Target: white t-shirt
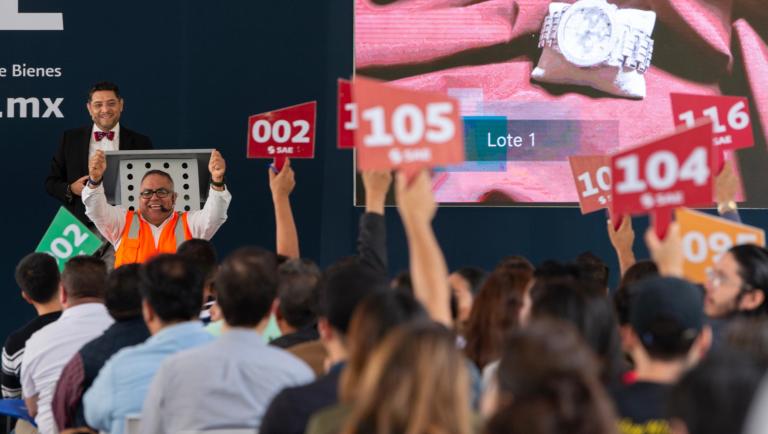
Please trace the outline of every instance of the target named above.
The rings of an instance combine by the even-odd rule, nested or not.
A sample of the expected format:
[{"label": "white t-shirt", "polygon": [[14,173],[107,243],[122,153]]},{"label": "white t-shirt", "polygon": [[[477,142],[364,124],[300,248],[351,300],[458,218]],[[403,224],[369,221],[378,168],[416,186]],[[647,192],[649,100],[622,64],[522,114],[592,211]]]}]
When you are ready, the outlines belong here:
[{"label": "white t-shirt", "polygon": [[102,303],[86,303],[65,309],[59,319],[37,331],[28,339],[23,357],[21,375],[22,393],[24,398],[38,397],[37,403],[38,411],[35,419],[40,433],[48,434],[57,432],[53,417],[51,405],[57,382],[64,367],[82,346],[102,334],[114,321]]}]

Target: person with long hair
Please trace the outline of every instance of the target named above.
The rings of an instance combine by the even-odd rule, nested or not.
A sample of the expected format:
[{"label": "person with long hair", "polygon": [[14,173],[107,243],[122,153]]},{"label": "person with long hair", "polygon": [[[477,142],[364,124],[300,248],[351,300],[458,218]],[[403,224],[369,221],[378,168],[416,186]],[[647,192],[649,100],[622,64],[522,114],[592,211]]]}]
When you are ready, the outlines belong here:
[{"label": "person with long hair", "polygon": [[523,257],[509,257],[502,260],[491,273],[481,288],[474,301],[464,335],[466,342],[464,350],[466,355],[481,371],[486,365],[500,358],[505,338],[510,331],[519,326],[523,321],[523,313],[526,307],[527,294],[533,277],[533,266]]},{"label": "person with long hair", "polygon": [[616,434],[616,418],[610,401],[599,379],[599,365],[596,358],[571,324],[555,319],[535,319],[527,326],[513,332],[507,341],[496,376],[497,387],[495,400],[495,411],[486,424],[485,434]]},{"label": "person with long hair", "polygon": [[347,434],[468,434],[473,433],[469,393],[469,378],[466,364],[460,352],[456,349],[454,334],[443,326],[429,322],[415,322],[400,327],[388,335],[372,355],[359,383],[359,388],[347,419],[340,433]]}]

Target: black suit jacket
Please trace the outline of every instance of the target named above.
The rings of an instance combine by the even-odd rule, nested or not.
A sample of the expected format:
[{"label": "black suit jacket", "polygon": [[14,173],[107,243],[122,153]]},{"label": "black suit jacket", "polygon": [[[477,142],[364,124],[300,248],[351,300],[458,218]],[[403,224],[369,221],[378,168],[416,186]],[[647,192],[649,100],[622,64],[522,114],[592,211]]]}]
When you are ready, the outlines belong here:
[{"label": "black suit jacket", "polygon": [[[45,181],[46,192],[61,202],[71,212],[83,222],[91,226],[93,225],[85,215],[85,209],[80,196],[73,196],[69,200],[66,194],[67,186],[82,177],[88,174],[88,156],[92,124],[90,126],[69,130],[63,134],[58,150],[51,161],[50,172]],[[143,150],[152,149],[152,143],[148,137],[130,130],[120,125],[119,150]]]}]

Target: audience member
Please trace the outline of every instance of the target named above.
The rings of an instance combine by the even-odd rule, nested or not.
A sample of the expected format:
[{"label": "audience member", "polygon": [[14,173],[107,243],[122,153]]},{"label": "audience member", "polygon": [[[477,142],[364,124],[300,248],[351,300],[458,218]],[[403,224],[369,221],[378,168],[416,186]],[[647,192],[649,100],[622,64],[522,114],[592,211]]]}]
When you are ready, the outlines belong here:
[{"label": "audience member", "polygon": [[508,339],[496,375],[496,387],[485,400],[489,402],[485,407],[493,410],[493,414],[486,424],[485,434],[612,434],[616,432],[615,418],[610,401],[599,380],[599,366],[593,354],[583,342],[573,326],[563,321],[550,319],[535,319],[526,327],[515,330]]},{"label": "audience member", "polygon": [[742,433],[752,400],[763,376],[765,370],[750,354],[724,347],[705,358],[695,367],[686,373],[670,391],[668,414],[670,420],[671,434],[709,434]]},{"label": "audience member", "polygon": [[299,359],[281,349],[266,345],[261,336],[269,321],[270,309],[276,297],[277,279],[274,267],[262,258],[274,255],[261,249],[245,247],[236,251],[223,262],[216,276],[217,301],[222,311],[225,323],[223,335],[214,342],[181,352],[165,360],[152,381],[141,416],[141,432],[151,434],[213,429],[226,426],[258,429],[265,409],[276,393],[286,387],[304,384],[313,380],[314,376],[309,367]]},{"label": "audience member", "polygon": [[394,291],[372,293],[361,303],[355,309],[350,325],[348,339],[349,354],[347,363],[341,375],[339,387],[341,401],[347,404],[351,403],[356,399],[362,375],[370,360],[371,355],[375,349],[385,338],[389,332],[399,325],[416,320],[428,320],[428,316],[421,305],[410,294]]},{"label": "audience member", "polygon": [[739,315],[758,315],[762,316],[768,314],[768,301],[766,295],[768,288],[768,250],[758,246],[750,244],[731,247],[714,265],[705,284],[706,293],[704,308],[707,315],[712,318],[721,318]]},{"label": "audience member", "polygon": [[361,216],[359,228],[357,257],[346,259],[326,269],[318,283],[318,329],[321,343],[327,352],[328,373],[309,384],[303,386],[287,388],[278,394],[269,406],[263,419],[260,434],[303,434],[311,415],[318,410],[337,403],[339,378],[347,357],[347,334],[352,315],[357,305],[368,295],[375,292],[388,290],[384,209],[384,203],[391,181],[391,173],[371,171],[362,174],[366,192],[366,212]]},{"label": "audience member", "polygon": [[320,270],[313,261],[302,259],[292,259],[278,266],[278,275],[277,298],[279,302],[276,312],[276,320],[282,336],[274,340],[269,344],[285,349],[306,342],[318,340],[319,336],[317,329],[317,298],[316,287],[320,277]]},{"label": "audience member", "polygon": [[632,329],[625,344],[634,361],[636,378],[634,383],[615,387],[613,393],[620,418],[620,432],[627,434],[661,432],[669,432],[669,427],[665,409],[672,385],[684,374],[685,370],[693,366],[706,354],[711,342],[711,331],[704,323],[703,305],[701,291],[694,285],[681,279],[657,277],[636,282],[635,295],[631,300],[629,313]]},{"label": "audience member", "polygon": [[215,302],[215,291],[213,282],[218,264],[218,256],[215,248],[209,240],[195,238],[182,242],[176,253],[192,262],[204,276],[203,297],[203,303],[199,318],[206,324],[215,319],[212,319],[211,310]]},{"label": "audience member", "polygon": [[58,295],[60,273],[56,261],[52,256],[42,253],[33,253],[24,257],[16,267],[15,278],[23,299],[33,306],[38,316],[19,329],[8,335],[2,350],[2,369],[0,373],[0,384],[2,388],[2,399],[18,399],[22,398],[20,378],[21,364],[27,340],[34,333],[59,318],[61,314],[61,305]]},{"label": "audience member", "polygon": [[474,299],[478,293],[487,276],[486,271],[478,267],[470,266],[465,266],[458,269],[449,275],[449,284],[452,290],[452,295],[456,302],[456,313],[455,318],[459,326],[465,323],[469,318]]},{"label": "audience member", "polygon": [[595,282],[600,286],[603,288],[606,294],[608,293],[608,285],[610,274],[610,270],[604,261],[592,252],[587,251],[580,254],[575,258],[575,263],[580,269],[582,275],[589,276],[585,278]]},{"label": "audience member", "polygon": [[467,357],[475,363],[478,368],[482,370],[487,364],[500,358],[506,336],[515,328],[521,325],[522,321],[521,317],[527,293],[533,278],[533,267],[526,261],[522,260],[519,264],[515,266],[508,263],[501,264],[492,271],[478,293],[474,302],[464,334],[466,342],[464,350]]},{"label": "audience member", "polygon": [[86,424],[98,430],[118,434],[123,433],[126,416],[140,413],[150,384],[161,363],[172,354],[210,342],[213,338],[203,327],[198,318],[202,296],[203,276],[192,263],[175,254],[162,254],[152,259],[141,267],[139,288],[142,296],[142,311],[144,320],[152,336],[142,344],[122,349],[106,362],[83,399]]},{"label": "audience member", "polygon": [[103,334],[83,346],[65,366],[57,383],[52,406],[54,417],[59,431],[69,428],[82,427],[86,425],[83,411],[82,396],[90,387],[99,372],[108,359],[122,348],[136,345],[145,341],[150,335],[142,317],[139,284],[140,278],[139,274],[140,266],[136,264],[127,264],[112,271],[107,278],[105,293],[105,305],[110,315],[115,321]]},{"label": "audience member", "polygon": [[[454,335],[441,325],[428,322],[420,322],[400,327],[387,336],[371,355],[359,383],[354,402],[348,407],[339,407],[336,413],[326,413],[314,418],[306,432],[310,434],[329,434],[339,432],[346,434],[429,433],[446,433],[467,434],[475,432],[470,405],[467,366],[461,354],[456,348]],[[342,417],[344,421],[341,432],[335,429]]]},{"label": "audience member", "polygon": [[536,282],[531,290],[533,302],[532,313],[533,318],[549,317],[565,320],[576,326],[583,338],[599,358],[601,369],[601,377],[606,385],[618,382],[626,370],[621,349],[621,342],[618,326],[612,304],[600,286],[584,277],[578,277],[579,268],[559,265],[555,263],[550,263],[536,270]]},{"label": "audience member", "polygon": [[65,365],[83,345],[98,336],[114,322],[104,305],[104,297],[107,269],[103,260],[93,257],[77,256],[67,262],[61,275],[59,296],[63,311],[60,318],[34,333],[27,342],[23,358],[21,375],[23,396],[30,415],[34,417],[40,433],[56,433],[56,427],[51,407],[56,384]]}]

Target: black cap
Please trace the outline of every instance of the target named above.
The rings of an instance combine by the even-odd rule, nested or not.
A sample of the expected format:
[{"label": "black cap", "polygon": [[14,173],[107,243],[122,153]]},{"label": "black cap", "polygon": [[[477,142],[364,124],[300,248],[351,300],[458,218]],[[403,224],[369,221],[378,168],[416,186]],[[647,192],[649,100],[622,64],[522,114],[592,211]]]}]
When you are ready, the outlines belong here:
[{"label": "black cap", "polygon": [[699,335],[704,323],[703,300],[703,292],[699,287],[683,279],[664,277],[654,277],[637,282],[633,287],[634,296],[630,302],[630,322],[635,332],[646,346],[657,345],[667,346],[672,345],[677,346],[681,341],[691,343]]}]

